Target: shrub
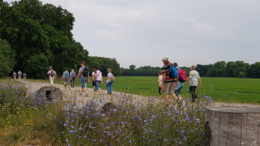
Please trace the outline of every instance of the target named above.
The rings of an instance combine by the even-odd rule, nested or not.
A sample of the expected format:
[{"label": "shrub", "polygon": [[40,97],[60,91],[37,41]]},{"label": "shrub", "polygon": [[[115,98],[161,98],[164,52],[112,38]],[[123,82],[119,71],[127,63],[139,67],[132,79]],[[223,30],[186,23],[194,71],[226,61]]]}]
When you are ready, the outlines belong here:
[{"label": "shrub", "polygon": [[85,144],[92,145],[203,145],[204,127],[205,123],[204,114],[204,109],[201,102],[192,106],[184,105],[167,105],[163,104],[159,105],[151,101],[149,105],[141,109],[136,108],[135,106],[127,102],[114,105],[109,104],[110,110],[107,110],[107,103],[105,109],[99,107],[101,103],[90,103],[80,108],[75,104],[68,103],[65,108],[64,120],[62,124],[59,123],[60,128],[59,128],[64,142],[70,145],[81,145]]},{"label": "shrub", "polygon": [[7,76],[13,69],[15,62],[14,58],[15,54],[11,49],[10,45],[6,42],[8,41],[2,40],[0,37],[0,77],[5,76]]}]

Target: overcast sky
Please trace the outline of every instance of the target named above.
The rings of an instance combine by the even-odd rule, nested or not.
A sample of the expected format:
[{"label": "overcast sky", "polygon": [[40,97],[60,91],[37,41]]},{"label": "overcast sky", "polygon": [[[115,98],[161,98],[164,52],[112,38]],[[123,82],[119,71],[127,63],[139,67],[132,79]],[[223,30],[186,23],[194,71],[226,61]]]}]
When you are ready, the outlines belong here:
[{"label": "overcast sky", "polygon": [[[102,56],[116,58],[122,67],[128,67],[131,63],[139,66],[146,65],[161,66],[161,57],[168,56],[172,62],[177,62],[182,66],[188,66],[194,64],[206,64],[213,63],[220,60],[228,61],[233,60],[243,60],[250,63],[260,61],[260,0],[41,0],[45,3],[51,3],[59,7],[59,5],[73,13],[76,20],[73,31],[75,40],[80,42],[89,52],[91,56]],[[12,0],[5,0],[10,2]]]}]

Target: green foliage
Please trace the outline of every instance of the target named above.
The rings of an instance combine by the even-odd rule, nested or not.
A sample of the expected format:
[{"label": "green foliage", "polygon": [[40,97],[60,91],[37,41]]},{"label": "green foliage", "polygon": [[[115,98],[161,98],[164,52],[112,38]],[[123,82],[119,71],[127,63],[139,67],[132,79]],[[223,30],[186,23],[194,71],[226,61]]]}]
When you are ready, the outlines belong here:
[{"label": "green foliage", "polygon": [[130,65],[129,68],[131,71],[135,70],[136,68],[136,66],[134,65]]},{"label": "green foliage", "polygon": [[23,87],[21,83],[17,82],[12,82],[13,81],[9,82],[0,82],[0,105],[3,105],[7,103],[15,104],[15,103],[20,101],[17,100],[23,99],[21,98],[25,97],[26,93],[26,89]]},{"label": "green foliage", "polygon": [[129,69],[121,68],[120,73],[120,75],[125,76],[157,76],[159,72],[162,69],[159,67],[144,66],[136,68],[136,66],[135,65],[131,65],[130,64]]},{"label": "green foliage", "polygon": [[38,55],[34,55],[30,57],[26,60],[26,64],[30,64],[30,66],[25,66],[25,68],[23,69],[27,70],[27,73],[30,74],[34,74],[35,79],[36,78],[40,78],[45,76],[47,72],[49,63],[49,61],[46,55],[42,54],[36,54]]},{"label": "green foliage", "polygon": [[12,70],[15,63],[14,58],[14,54],[15,56],[14,52],[11,49],[10,45],[5,41],[0,39],[0,77],[5,76],[7,76]]},{"label": "green foliage", "polygon": [[[15,66],[15,70],[21,70],[28,73],[29,76],[37,78],[42,78],[46,77],[46,70],[49,66],[53,66],[60,75],[65,68],[77,68],[81,61],[87,60],[88,52],[82,47],[80,43],[76,42],[73,38],[71,31],[73,27],[74,18],[72,14],[66,10],[49,4],[43,4],[38,0],[23,0],[15,2],[11,5],[1,2],[0,16],[0,38],[6,39],[16,53],[15,59],[17,63]],[[36,65],[41,65],[41,67],[36,67]]]},{"label": "green foliage", "polygon": [[240,78],[246,77],[250,77],[249,74],[250,74],[249,71],[250,66],[249,64],[242,61],[230,62],[219,61],[214,64],[206,65],[197,65],[197,69],[200,73],[201,76],[214,77],[242,77]]},{"label": "green foliage", "polygon": [[104,76],[107,74],[107,69],[110,68],[112,69],[114,74],[117,75],[119,74],[120,70],[120,66],[118,62],[117,63],[116,59],[110,58],[90,56],[88,60],[88,62],[90,69],[97,68],[101,70]]},{"label": "green foliage", "polygon": [[248,71],[248,76],[254,78],[260,78],[260,62],[257,62],[257,63],[250,65],[249,72]]}]

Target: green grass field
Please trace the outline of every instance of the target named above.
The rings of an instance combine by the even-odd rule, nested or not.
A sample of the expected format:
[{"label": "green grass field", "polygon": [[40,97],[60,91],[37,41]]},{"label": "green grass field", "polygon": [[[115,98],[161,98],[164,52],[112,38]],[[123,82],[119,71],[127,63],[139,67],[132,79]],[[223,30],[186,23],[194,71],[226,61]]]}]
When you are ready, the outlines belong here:
[{"label": "green grass field", "polygon": [[[210,96],[215,101],[225,102],[248,103],[255,103],[260,104],[260,79],[250,79],[230,78],[203,78],[203,87],[198,89],[198,94],[202,99],[206,96]],[[124,76],[122,77],[118,77],[114,83],[113,88],[115,91],[119,91],[136,94],[148,96],[159,96],[158,91],[157,77],[128,77]],[[189,93],[186,85],[182,92],[183,97],[189,98]],[[105,81],[101,85],[102,89],[105,89]],[[75,85],[80,86],[79,81],[77,80]],[[56,82],[62,83],[61,78]],[[92,87],[89,82],[88,87]]]}]

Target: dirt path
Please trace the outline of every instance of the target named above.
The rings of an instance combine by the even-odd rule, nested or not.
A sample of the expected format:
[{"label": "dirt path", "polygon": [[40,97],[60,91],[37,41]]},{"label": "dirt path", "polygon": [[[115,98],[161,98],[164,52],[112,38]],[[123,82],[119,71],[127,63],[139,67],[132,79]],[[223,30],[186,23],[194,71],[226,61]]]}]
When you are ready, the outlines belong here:
[{"label": "dirt path", "polygon": [[[119,92],[113,91],[113,95],[107,95],[107,93],[105,90],[101,90],[99,93],[95,93],[93,89],[89,88],[87,88],[87,93],[88,95],[86,97],[86,93],[82,95],[79,94],[80,90],[80,87],[65,89],[64,85],[56,84],[52,85],[58,88],[63,92],[64,98],[66,100],[74,100],[78,103],[80,103],[84,104],[88,102],[93,102],[103,104],[109,102],[116,103],[123,102],[127,102],[132,103],[140,107],[147,105],[151,100],[156,103],[162,102],[162,100],[158,98],[151,98],[144,96],[132,94],[125,93],[123,92]],[[28,94],[33,93],[38,90],[42,87],[49,86],[51,86],[50,83],[43,82],[39,82],[23,81],[23,82],[28,90]]]},{"label": "dirt path", "polygon": [[[92,102],[99,103],[102,105],[105,103],[110,102],[115,103],[124,102],[128,102],[132,103],[137,106],[142,107],[146,105],[153,100],[153,103],[159,103],[163,102],[163,100],[159,98],[152,98],[140,95],[130,94],[122,92],[119,92],[113,91],[113,95],[107,95],[107,92],[104,90],[98,93],[95,93],[93,89],[89,88],[87,88],[87,92],[88,96],[85,95],[87,94],[81,95],[79,94],[80,88],[81,87],[77,87],[68,89],[65,89],[63,85],[57,84],[52,85],[58,88],[63,92],[64,98],[66,100],[74,100],[78,103],[80,103],[84,104],[88,102]],[[29,93],[32,93],[38,90],[42,87],[46,86],[50,86],[50,83],[43,82],[39,82],[23,81]],[[260,105],[254,104],[234,103],[214,102],[215,103],[211,103],[211,105],[220,106],[242,106],[259,107]]]}]

